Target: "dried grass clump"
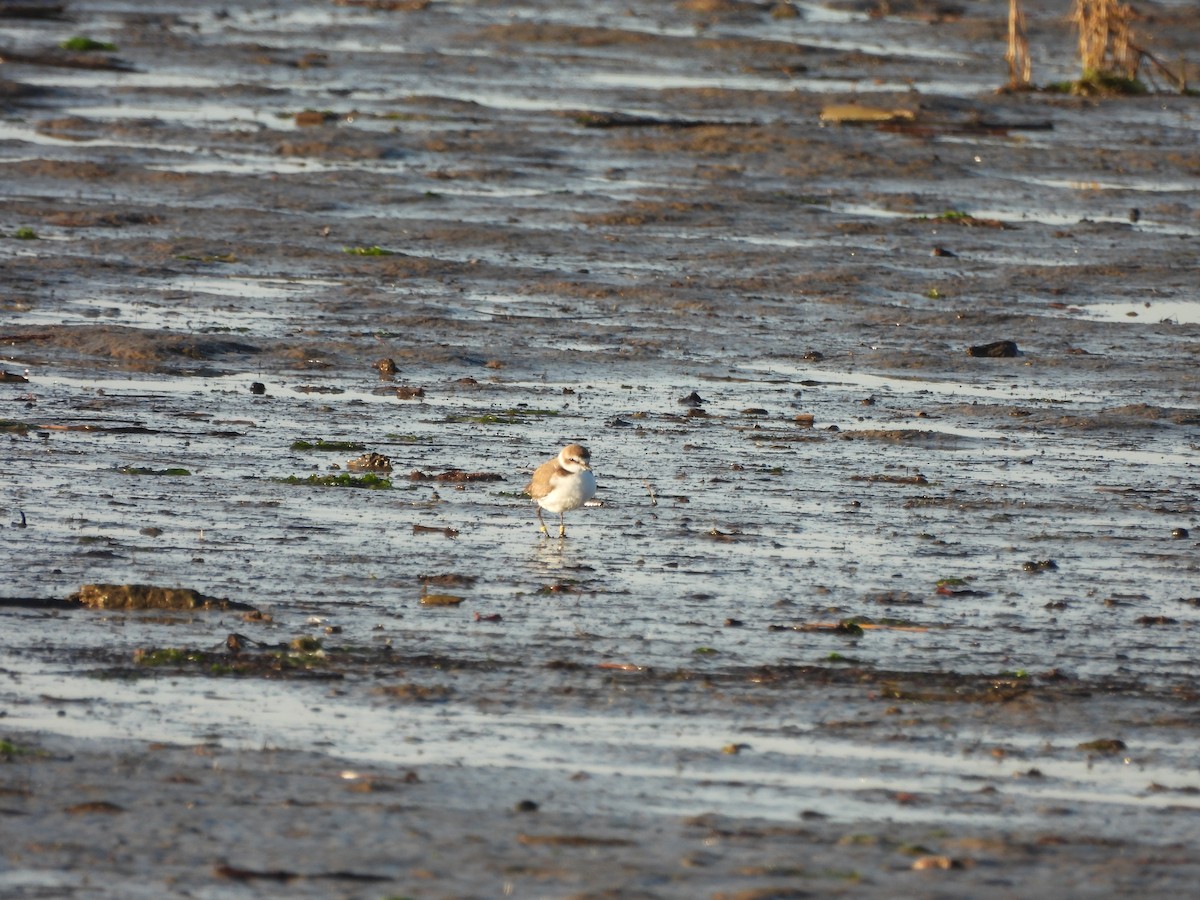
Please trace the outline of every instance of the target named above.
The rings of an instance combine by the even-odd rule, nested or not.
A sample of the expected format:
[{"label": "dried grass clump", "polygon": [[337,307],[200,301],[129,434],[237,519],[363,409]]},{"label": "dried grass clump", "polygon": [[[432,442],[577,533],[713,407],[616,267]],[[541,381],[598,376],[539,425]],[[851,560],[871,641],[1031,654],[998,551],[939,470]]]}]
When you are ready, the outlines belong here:
[{"label": "dried grass clump", "polygon": [[[1148,75],[1156,73],[1181,92],[1188,92],[1185,63],[1181,60],[1177,72],[1135,42],[1133,24],[1138,15],[1131,5],[1120,0],[1074,0],[1069,20],[1077,31],[1082,73],[1077,81],[1057,86],[1052,89],[1091,94],[1143,93],[1147,88],[1138,77],[1144,69]],[[1021,0],[1009,0],[1008,36],[1005,57],[1009,70],[1009,79],[1002,91],[1032,90],[1032,63]]]},{"label": "dried grass clump", "polygon": [[1078,31],[1078,44],[1082,67],[1082,76],[1072,87],[1076,92],[1123,93],[1140,93],[1146,89],[1138,77],[1144,63],[1156,70],[1180,91],[1187,91],[1184,65],[1177,74],[1152,54],[1135,43],[1132,24],[1138,15],[1131,6],[1118,0],[1075,0],[1070,19]]},{"label": "dried grass clump", "polygon": [[1132,42],[1132,24],[1135,14],[1131,7],[1116,0],[1076,0],[1070,20],[1077,27],[1079,52],[1084,73],[1103,72],[1120,75],[1131,80],[1136,78],[1140,64],[1140,52],[1135,49]]}]

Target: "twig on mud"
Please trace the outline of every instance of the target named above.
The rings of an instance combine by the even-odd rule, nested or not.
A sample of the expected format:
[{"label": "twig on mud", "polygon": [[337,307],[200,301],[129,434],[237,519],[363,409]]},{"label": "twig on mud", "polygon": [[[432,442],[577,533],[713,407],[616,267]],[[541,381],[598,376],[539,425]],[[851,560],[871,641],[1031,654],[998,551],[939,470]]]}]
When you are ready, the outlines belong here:
[{"label": "twig on mud", "polygon": [[648,480],[643,482],[650,496],[651,506],[657,506],[657,499],[653,487]]}]

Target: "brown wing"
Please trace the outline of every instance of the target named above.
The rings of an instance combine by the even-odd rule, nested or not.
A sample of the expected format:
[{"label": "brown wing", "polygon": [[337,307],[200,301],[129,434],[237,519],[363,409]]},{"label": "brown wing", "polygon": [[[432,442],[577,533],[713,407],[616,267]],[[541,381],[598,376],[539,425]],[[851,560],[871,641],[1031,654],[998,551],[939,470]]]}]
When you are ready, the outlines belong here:
[{"label": "brown wing", "polygon": [[534,498],[543,497],[551,491],[556,481],[565,471],[559,465],[556,457],[540,465],[535,471],[531,480],[524,491]]}]

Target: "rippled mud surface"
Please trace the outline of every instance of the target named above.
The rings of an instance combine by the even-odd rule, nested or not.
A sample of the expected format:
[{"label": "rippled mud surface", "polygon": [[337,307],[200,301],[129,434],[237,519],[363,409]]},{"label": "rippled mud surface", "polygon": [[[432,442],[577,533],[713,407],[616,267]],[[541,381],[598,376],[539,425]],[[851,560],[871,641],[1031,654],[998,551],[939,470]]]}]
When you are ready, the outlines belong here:
[{"label": "rippled mud surface", "polygon": [[[1195,881],[1200,591],[1197,578],[1200,117],[1195,97],[1166,93],[1100,100],[1047,92],[1001,95],[1007,4],[790,6],[711,3],[149,3],[0,4],[0,344],[3,348],[0,708],[11,740],[0,829],[27,829],[0,869],[5,895],[93,891],[82,870],[125,879],[111,896],[249,896],[280,889],[350,896],[1009,896],[1070,887],[1073,896],[1177,894]],[[542,538],[523,488],[533,468],[572,440],[592,449],[600,505],[568,513],[566,540]],[[244,853],[245,830],[213,831],[165,863],[104,851],[151,829],[185,835],[188,818],[135,812],[159,795],[190,803],[184,777],[204,785],[216,819],[270,837]],[[81,609],[60,603],[87,583],[184,587],[261,612]],[[1028,4],[1036,82],[1075,77],[1074,42],[1056,6]],[[1164,60],[1195,52],[1200,21],[1189,3],[1140,6],[1146,43]],[[366,452],[390,458],[382,490],[333,484]],[[274,818],[282,803],[313,802],[331,821],[307,831]],[[850,102],[888,113],[884,122],[827,124],[821,111]],[[397,855],[365,836],[399,829],[422,851]],[[87,53],[58,49],[73,34],[114,45]],[[71,814],[63,809],[97,798],[120,808]],[[353,793],[355,766],[386,787]],[[1015,357],[968,352],[1007,340]],[[347,856],[324,839],[336,830],[357,848]],[[116,822],[95,847],[96,814]]]}]

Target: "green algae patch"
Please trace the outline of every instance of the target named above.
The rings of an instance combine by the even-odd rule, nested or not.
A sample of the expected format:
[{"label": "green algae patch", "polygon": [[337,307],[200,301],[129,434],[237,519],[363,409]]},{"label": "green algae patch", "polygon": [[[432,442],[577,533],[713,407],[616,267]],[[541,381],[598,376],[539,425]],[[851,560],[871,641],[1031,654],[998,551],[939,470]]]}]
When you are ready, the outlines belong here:
[{"label": "green algae patch", "polygon": [[366,448],[365,444],[353,441],[328,441],[324,439],[319,439],[312,441],[299,439],[292,442],[290,446],[293,451],[330,452],[363,452]]},{"label": "green algae patch", "polygon": [[59,48],[74,52],[115,52],[117,48],[116,44],[96,40],[86,36],[74,36],[60,42]]},{"label": "green algae patch", "polygon": [[339,674],[322,672],[329,664],[328,656],[321,650],[311,651],[288,648],[274,648],[261,652],[234,655],[227,652],[210,651],[192,648],[139,648],[133,652],[134,665],[142,669],[169,669],[214,677],[270,677],[284,673],[303,674],[317,672],[327,677],[343,677]]},{"label": "green algae patch", "polygon": [[356,247],[344,247],[343,252],[350,255],[374,257],[395,255],[395,251],[387,250],[377,245],[372,246]]},{"label": "green algae patch", "polygon": [[9,739],[0,739],[0,759],[12,761],[19,758],[35,758],[47,756],[45,751],[35,747],[19,743]]},{"label": "green algae patch", "polygon": [[1080,96],[1108,97],[1119,96],[1134,96],[1149,93],[1146,84],[1136,77],[1128,77],[1117,72],[1101,69],[1088,69],[1077,80],[1056,83],[1049,86],[1046,91],[1053,93],[1062,93]]},{"label": "green algae patch", "polygon": [[13,238],[21,240],[36,240],[40,239],[36,231],[32,227],[19,227],[13,234]]},{"label": "green algae patch", "polygon": [[380,490],[389,490],[393,488],[392,480],[369,473],[361,476],[352,476],[348,472],[335,475],[320,475],[314,474],[306,477],[290,476],[286,478],[274,479],[280,483],[292,485],[306,485],[322,487],[371,489]]},{"label": "green algae patch", "polygon": [[970,213],[959,209],[948,209],[937,215],[933,216],[918,216],[915,221],[939,222],[943,223],[956,224],[966,227],[980,227],[996,229],[1003,229],[1007,226],[998,220],[978,218]]},{"label": "green algae patch", "polygon": [[179,648],[159,648],[147,650],[140,649],[134,651],[134,660],[136,664],[149,667],[168,666],[181,666],[191,663],[199,663],[205,661],[206,654],[202,651]]},{"label": "green algae patch", "polygon": [[119,467],[117,471],[122,474],[142,476],[177,477],[184,477],[191,476],[192,472],[186,468],[178,467],[170,467],[163,469],[154,469],[142,467],[129,466]]},{"label": "green algae patch", "polygon": [[238,257],[233,252],[222,254],[208,254],[200,256],[182,254],[175,257],[177,260],[188,262],[215,263],[226,263],[230,264],[238,262]]},{"label": "green algae patch", "polygon": [[498,424],[507,425],[520,424],[532,418],[541,417],[554,417],[559,415],[558,410],[517,408],[512,408],[507,410],[474,415],[453,415],[448,417],[446,421],[453,424],[460,424],[464,423],[494,425]]}]

